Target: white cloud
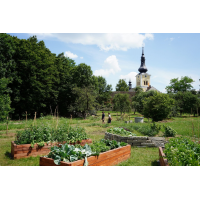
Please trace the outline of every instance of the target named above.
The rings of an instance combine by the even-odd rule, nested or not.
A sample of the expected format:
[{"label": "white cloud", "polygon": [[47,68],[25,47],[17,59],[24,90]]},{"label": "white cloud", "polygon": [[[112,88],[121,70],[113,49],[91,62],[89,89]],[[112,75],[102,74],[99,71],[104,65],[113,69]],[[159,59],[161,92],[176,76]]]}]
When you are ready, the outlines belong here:
[{"label": "white cloud", "polygon": [[80,59],[83,59],[83,57],[80,57]]},{"label": "white cloud", "polygon": [[118,61],[115,55],[111,55],[113,56],[109,56],[104,62],[104,64],[102,68],[103,69],[96,70],[94,71],[94,75],[97,76],[104,76],[108,77],[110,74],[114,74],[122,70],[121,69],[119,66]]},{"label": "white cloud", "polygon": [[173,41],[174,39],[175,38],[170,38],[170,41]]},{"label": "white cloud", "polygon": [[139,73],[135,72],[130,72],[129,74],[125,75],[120,75],[120,79],[126,79],[126,81],[127,81],[131,80],[132,84],[132,86],[136,84],[136,77],[135,76]]},{"label": "white cloud", "polygon": [[113,50],[118,50],[127,51],[128,49],[135,48],[139,48],[143,46],[145,40],[153,40],[154,38],[153,34],[147,33],[148,34],[128,33],[121,34],[119,33],[53,33],[51,34],[35,34],[37,35],[44,38],[45,36],[46,35],[46,37],[53,37],[58,39],[64,42],[69,43],[79,44],[88,45],[97,45],[101,50],[108,51],[112,49]]},{"label": "white cloud", "polygon": [[64,55],[66,56],[64,57],[68,57],[72,59],[79,57],[77,55],[70,52],[71,51],[66,51]]}]

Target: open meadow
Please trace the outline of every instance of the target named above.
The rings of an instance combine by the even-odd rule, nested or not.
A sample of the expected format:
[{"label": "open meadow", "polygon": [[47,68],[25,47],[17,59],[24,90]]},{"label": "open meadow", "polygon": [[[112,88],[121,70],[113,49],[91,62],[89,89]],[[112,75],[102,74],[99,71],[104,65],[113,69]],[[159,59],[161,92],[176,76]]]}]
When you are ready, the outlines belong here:
[{"label": "open meadow", "polygon": [[[123,127],[127,128],[138,136],[144,136],[142,133],[138,132],[133,129],[134,124],[134,117],[141,116],[140,114],[136,113],[135,116],[132,112],[130,115],[130,120],[133,120],[133,123],[126,124],[124,121],[118,119],[120,114],[113,111],[109,111],[112,117],[112,123],[110,124],[107,123],[108,111],[105,111],[106,119],[104,124],[102,124],[101,117],[101,112],[97,111],[97,116],[91,116],[86,119],[78,118],[63,118],[63,117],[56,119],[51,116],[49,116],[38,118],[35,121],[30,119],[26,121],[27,120],[14,121],[10,121],[8,125],[8,132],[7,129],[7,123],[0,123],[0,166],[39,166],[39,156],[35,157],[23,158],[15,160],[11,158],[11,141],[15,141],[15,135],[17,131],[22,130],[32,125],[40,126],[45,124],[54,127],[58,124],[58,126],[66,123],[73,127],[81,127],[85,129],[87,134],[92,141],[96,141],[104,138],[105,133],[108,128],[117,127]],[[161,122],[157,122],[156,124],[163,125],[167,125],[173,128],[177,132],[177,136],[188,136],[194,138],[199,138],[199,117],[183,116],[165,120]],[[122,166],[154,166],[158,165],[159,156],[157,147],[147,147],[143,148],[135,147],[131,147],[131,157],[127,160],[117,165]],[[144,118],[144,123],[137,125],[145,127],[150,125],[151,120]],[[162,127],[158,135],[163,137],[163,127]]]}]

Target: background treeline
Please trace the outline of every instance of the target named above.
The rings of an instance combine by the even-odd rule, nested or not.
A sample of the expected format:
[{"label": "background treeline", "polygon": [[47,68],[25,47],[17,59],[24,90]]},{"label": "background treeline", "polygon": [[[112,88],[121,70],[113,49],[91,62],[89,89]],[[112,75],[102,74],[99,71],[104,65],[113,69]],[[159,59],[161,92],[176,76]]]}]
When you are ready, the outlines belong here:
[{"label": "background treeline", "polygon": [[[176,78],[170,80],[170,85],[166,87],[167,94],[152,90],[144,93],[141,87],[135,87],[135,93],[130,102],[128,94],[119,94],[115,95],[113,101],[112,101],[114,105],[113,109],[121,112],[121,115],[126,112],[130,112],[132,108],[143,115],[147,118],[150,118],[154,121],[160,121],[169,117],[183,116],[183,114],[189,114],[194,116],[200,112],[200,95],[199,91],[194,90],[191,84],[195,81],[189,77],[185,76],[180,79]],[[117,85],[120,91],[123,89],[129,86],[119,81],[118,85]]]},{"label": "background treeline", "polygon": [[72,112],[82,111],[84,115],[88,110],[97,109],[106,102],[109,104],[110,102],[112,87],[106,83],[106,80],[100,76],[94,76],[90,66],[83,63],[78,65],[71,59],[64,56],[64,52],[57,55],[51,52],[45,45],[44,41],[38,41],[36,36],[31,37],[28,39],[22,39],[2,33],[0,35],[0,104],[1,108],[0,120],[7,118],[8,114],[14,119],[24,118],[26,110],[30,117],[33,117],[36,111],[37,112],[37,116],[50,114],[54,112],[57,107],[60,115],[65,116]]}]

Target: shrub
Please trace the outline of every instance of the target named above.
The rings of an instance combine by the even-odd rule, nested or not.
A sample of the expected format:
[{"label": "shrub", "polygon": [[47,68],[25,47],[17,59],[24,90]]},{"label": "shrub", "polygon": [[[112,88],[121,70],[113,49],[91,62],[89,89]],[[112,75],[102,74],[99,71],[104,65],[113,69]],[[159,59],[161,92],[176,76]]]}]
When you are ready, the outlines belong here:
[{"label": "shrub", "polygon": [[143,100],[144,106],[143,111],[144,117],[151,118],[152,118],[153,121],[161,121],[166,118],[167,118],[170,113],[174,103],[174,99],[170,98],[168,94],[163,94],[158,92],[153,96],[151,96]]},{"label": "shrub", "polygon": [[175,136],[177,133],[174,129],[169,126],[167,126],[163,125],[164,129],[165,129],[164,134],[165,137],[175,137]]}]

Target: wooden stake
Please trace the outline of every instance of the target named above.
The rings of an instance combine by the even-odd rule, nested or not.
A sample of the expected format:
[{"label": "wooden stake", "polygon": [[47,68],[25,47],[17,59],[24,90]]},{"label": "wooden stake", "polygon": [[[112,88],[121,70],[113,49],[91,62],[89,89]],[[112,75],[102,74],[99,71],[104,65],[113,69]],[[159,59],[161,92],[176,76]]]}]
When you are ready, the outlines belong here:
[{"label": "wooden stake", "polygon": [[35,113],[35,126],[36,124],[36,111]]},{"label": "wooden stake", "polygon": [[7,129],[6,134],[8,134],[8,115],[7,118]]}]

